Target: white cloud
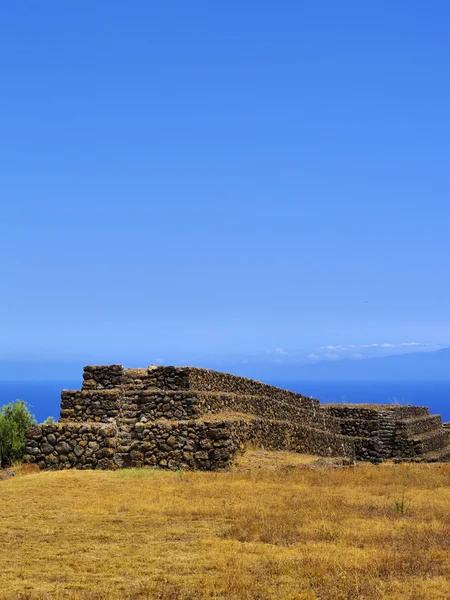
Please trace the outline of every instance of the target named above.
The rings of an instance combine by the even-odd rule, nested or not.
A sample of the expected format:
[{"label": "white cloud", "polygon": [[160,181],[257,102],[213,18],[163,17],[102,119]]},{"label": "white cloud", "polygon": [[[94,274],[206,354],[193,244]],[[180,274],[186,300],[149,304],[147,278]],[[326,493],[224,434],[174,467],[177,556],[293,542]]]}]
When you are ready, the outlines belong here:
[{"label": "white cloud", "polygon": [[351,350],[366,349],[374,348],[391,349],[405,347],[415,347],[420,346],[424,347],[429,345],[427,344],[421,344],[414,342],[404,342],[399,344],[385,343],[375,343],[355,345],[356,344],[351,344],[347,346],[341,345],[331,345],[325,346],[320,348],[320,350],[325,350],[335,352],[342,352]]},{"label": "white cloud", "polygon": [[346,357],[354,359],[366,358],[376,356],[385,356],[389,354],[398,354],[403,352],[416,350],[417,351],[431,349],[435,349],[439,346],[431,344],[412,342],[395,343],[385,342],[383,343],[349,344],[349,345],[338,344],[323,346],[315,349],[308,357],[311,360],[318,360],[322,359],[335,360],[344,358],[344,353],[348,353]]},{"label": "white cloud", "polygon": [[265,352],[269,355],[273,354],[282,355],[286,355],[287,353],[283,348],[279,347],[274,350],[268,349],[265,350]]},{"label": "white cloud", "polygon": [[375,348],[382,347],[386,346],[383,344],[374,343],[370,344],[366,344],[351,346],[354,348]]}]

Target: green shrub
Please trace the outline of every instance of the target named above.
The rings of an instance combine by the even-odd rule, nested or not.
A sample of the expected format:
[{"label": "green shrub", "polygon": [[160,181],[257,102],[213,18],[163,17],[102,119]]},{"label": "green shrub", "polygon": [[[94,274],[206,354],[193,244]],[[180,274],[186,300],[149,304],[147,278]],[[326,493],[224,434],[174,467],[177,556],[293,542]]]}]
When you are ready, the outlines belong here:
[{"label": "green shrub", "polygon": [[20,461],[23,457],[25,446],[25,430],[36,423],[36,419],[30,412],[26,403],[21,400],[17,400],[0,408],[0,467],[10,466],[14,461]]}]

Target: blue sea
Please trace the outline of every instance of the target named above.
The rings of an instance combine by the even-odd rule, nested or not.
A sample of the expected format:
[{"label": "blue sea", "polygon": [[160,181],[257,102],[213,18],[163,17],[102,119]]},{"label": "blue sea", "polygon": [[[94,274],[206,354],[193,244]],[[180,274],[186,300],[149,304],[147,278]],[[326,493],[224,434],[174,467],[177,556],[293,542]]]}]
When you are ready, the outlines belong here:
[{"label": "blue sea", "polygon": [[[270,383],[308,396],[312,396],[324,402],[337,403],[391,403],[421,405],[428,406],[431,413],[442,415],[444,421],[450,421],[450,380],[448,381],[303,381],[271,381]],[[58,420],[60,409],[60,394],[62,389],[80,389],[81,380],[74,381],[20,381],[16,382],[8,381],[0,381],[0,406],[17,399],[22,399],[28,403],[31,411],[40,423],[51,415]]]},{"label": "blue sea", "polygon": [[0,406],[17,399],[24,400],[29,406],[30,411],[34,414],[38,422],[44,421],[47,417],[52,416],[55,420],[59,419],[60,413],[60,400],[61,390],[66,389],[80,389],[81,385],[81,380],[74,381],[0,381]]}]

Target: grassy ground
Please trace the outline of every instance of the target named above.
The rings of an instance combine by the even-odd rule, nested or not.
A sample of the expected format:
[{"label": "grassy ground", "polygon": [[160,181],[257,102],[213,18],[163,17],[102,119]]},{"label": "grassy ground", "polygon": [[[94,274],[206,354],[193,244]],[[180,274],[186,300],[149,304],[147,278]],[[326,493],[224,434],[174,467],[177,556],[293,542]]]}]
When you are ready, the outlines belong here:
[{"label": "grassy ground", "polygon": [[[0,482],[0,598],[91,599],[154,598],[164,600],[201,600],[205,599],[256,600],[276,599],[297,600],[405,599],[412,600],[450,599],[450,465],[366,465],[350,468],[319,467],[310,457],[293,459],[285,452],[272,459],[268,453],[250,453],[233,472],[223,473],[177,473],[145,469],[110,472],[76,471],[48,472],[10,478]],[[248,469],[253,459],[255,468]]]}]

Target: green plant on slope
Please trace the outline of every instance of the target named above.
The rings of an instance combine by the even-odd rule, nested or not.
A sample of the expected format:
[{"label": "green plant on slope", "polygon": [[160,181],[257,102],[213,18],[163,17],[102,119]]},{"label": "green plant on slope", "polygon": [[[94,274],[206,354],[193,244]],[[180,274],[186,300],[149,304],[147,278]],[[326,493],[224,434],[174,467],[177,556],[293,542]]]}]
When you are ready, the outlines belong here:
[{"label": "green plant on slope", "polygon": [[20,461],[23,457],[25,446],[25,430],[36,423],[36,419],[30,412],[25,402],[21,400],[17,400],[0,408],[0,467],[4,467],[10,465],[15,461]]}]

